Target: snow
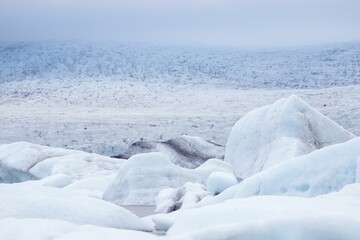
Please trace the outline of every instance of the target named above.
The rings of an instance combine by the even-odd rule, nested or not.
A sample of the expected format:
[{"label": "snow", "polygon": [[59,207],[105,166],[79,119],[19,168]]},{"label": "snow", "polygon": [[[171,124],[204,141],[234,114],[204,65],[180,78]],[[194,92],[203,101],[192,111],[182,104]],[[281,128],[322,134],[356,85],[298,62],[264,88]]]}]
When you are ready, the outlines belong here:
[{"label": "snow", "polygon": [[13,184],[0,184],[0,200],[2,208],[0,215],[0,219],[5,218],[30,218],[57,219],[80,224],[88,224],[116,228],[151,231],[152,227],[148,225],[139,218],[127,210],[121,207],[99,199],[85,196],[78,192],[61,188],[56,188],[38,185],[36,182],[29,182]]},{"label": "snow", "polygon": [[158,194],[155,199],[156,206],[155,213],[168,213],[180,209],[184,209],[192,207],[198,202],[206,197],[210,196],[210,193],[206,189],[204,185],[196,183],[187,182],[185,185],[179,188],[166,188],[162,190]]},{"label": "snow", "polygon": [[121,168],[116,178],[105,191],[103,199],[120,205],[154,205],[156,196],[162,189],[171,187],[178,188],[189,182],[205,184],[208,177],[212,172],[218,171],[233,172],[232,166],[220,160],[214,159],[209,160],[197,168],[193,169],[188,169],[180,167],[174,164],[163,155],[163,154],[155,152],[156,153],[147,153],[135,155],[127,160]]},{"label": "snow", "polygon": [[61,188],[69,185],[72,184],[72,178],[65,174],[55,174],[44,178],[39,181],[41,183],[45,186],[56,187]]},{"label": "snow", "polygon": [[[71,184],[66,186],[65,188],[75,190],[81,192],[87,196],[95,197],[96,198],[101,199],[105,190],[109,185],[115,179],[116,175],[117,174],[109,174],[111,175],[103,176],[91,177],[83,179],[76,181]],[[44,180],[43,178],[40,182]]]},{"label": "snow", "polygon": [[330,216],[322,217],[312,217],[308,218],[302,217],[277,218],[269,220],[249,221],[251,222],[240,224],[225,224],[207,228],[172,238],[173,240],[223,240],[242,239],[261,240],[265,239],[270,240],[289,240],[287,239],[299,240],[340,239],[355,240],[360,238],[360,221],[349,220],[347,217]]},{"label": "snow", "polygon": [[237,184],[239,182],[238,181],[235,175],[227,172],[213,172],[208,178],[206,185],[207,190],[213,194],[216,195],[222,192],[226,189]]},{"label": "snow", "polygon": [[75,240],[84,239],[91,240],[106,239],[110,240],[129,239],[136,239],[147,240],[162,239],[162,238],[149,233],[137,231],[126,230],[103,227],[91,225],[80,225],[60,220],[52,219],[41,219],[27,218],[23,219],[13,218],[2,218],[0,221],[0,239],[4,239],[21,240],[25,239],[40,240],[56,239],[61,240]]},{"label": "snow", "polygon": [[307,154],[314,150],[334,144],[347,141],[355,136],[341,127],[296,96],[293,95],[285,99],[278,100],[274,104],[257,109],[249,113],[238,121],[232,129],[226,147],[225,161],[233,165],[237,176],[242,178],[246,178],[277,164],[290,158]]},{"label": "snow", "polygon": [[[356,161],[360,154],[360,136],[344,143],[332,145],[312,152],[306,155],[287,160],[244,180],[238,184],[225,190],[225,191],[209,200],[212,203],[234,198],[241,198],[259,195],[285,195],[311,197],[339,190],[348,184],[356,182]],[[207,204],[205,200],[202,204]]]},{"label": "snow", "polygon": [[123,158],[128,158],[132,156],[140,153],[155,152],[160,152],[166,156],[170,160],[177,165],[188,168],[195,168],[199,166],[210,158],[224,159],[225,147],[205,140],[199,137],[189,136],[183,135],[183,136],[165,141],[141,141],[133,143],[126,152],[119,155],[116,157]]},{"label": "snow", "polygon": [[[349,239],[344,236],[352,237],[350,239],[356,239],[359,235],[360,217],[358,213],[360,210],[359,193],[360,195],[360,184],[353,184],[351,187],[352,192],[342,192],[319,196],[314,198],[309,198],[282,196],[258,196],[241,199],[234,199],[218,204],[210,205],[198,208],[190,209],[177,215],[173,220],[174,221],[167,233],[170,236],[178,236],[182,234],[193,236],[186,238],[179,237],[179,239],[233,239],[237,236],[242,239],[304,239],[304,236],[310,236],[306,239]],[[225,235],[221,238],[221,234]]]},{"label": "snow", "polygon": [[[72,180],[77,180],[90,177],[99,176],[105,176],[111,174],[115,174],[122,164],[124,160],[116,159],[111,158],[79,151],[48,147],[24,142],[15,142],[17,143],[5,144],[0,145],[0,182],[19,182],[34,179],[39,179],[55,175],[66,175]],[[71,181],[62,179],[66,182],[70,182]]]}]

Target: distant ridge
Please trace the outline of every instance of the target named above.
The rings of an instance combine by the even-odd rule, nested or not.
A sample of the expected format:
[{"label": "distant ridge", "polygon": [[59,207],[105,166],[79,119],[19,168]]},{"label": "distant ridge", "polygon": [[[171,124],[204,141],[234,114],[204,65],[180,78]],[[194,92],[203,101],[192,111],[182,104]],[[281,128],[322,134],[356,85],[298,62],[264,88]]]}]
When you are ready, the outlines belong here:
[{"label": "distant ridge", "polygon": [[40,42],[28,43],[6,43],[0,44],[0,82],[30,79],[51,80],[55,79],[112,78],[118,80],[151,81],[168,81],[178,83],[203,84],[203,83],[226,84],[241,88],[316,88],[360,84],[360,42],[271,50],[246,51],[234,49],[175,47],[166,47],[135,45],[128,45],[101,43],[69,42]]}]

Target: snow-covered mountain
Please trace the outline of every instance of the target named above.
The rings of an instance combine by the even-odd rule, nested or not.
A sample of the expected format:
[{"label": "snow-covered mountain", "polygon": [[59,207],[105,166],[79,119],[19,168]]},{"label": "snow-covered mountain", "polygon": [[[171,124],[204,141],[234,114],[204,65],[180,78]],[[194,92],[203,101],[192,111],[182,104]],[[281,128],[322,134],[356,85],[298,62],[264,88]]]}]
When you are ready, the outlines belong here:
[{"label": "snow-covered mountain", "polygon": [[360,42],[290,49],[247,51],[236,49],[217,49],[128,45],[104,43],[69,42],[19,42],[21,43],[0,44],[0,82],[27,79],[59,79],[69,78],[75,81],[81,79],[110,77],[119,80],[142,81],[147,82],[160,80],[175,83],[190,83],[194,84],[213,83],[229,85],[244,88],[318,88],[356,84],[360,83]]},{"label": "snow-covered mountain", "polygon": [[226,147],[225,160],[234,166],[237,177],[246,178],[288,159],[307,154],[315,150],[331,145],[344,142],[349,140],[355,136],[318,111],[296,96],[293,95],[287,98],[281,99],[271,105],[257,109],[249,113],[239,120],[232,129]]}]

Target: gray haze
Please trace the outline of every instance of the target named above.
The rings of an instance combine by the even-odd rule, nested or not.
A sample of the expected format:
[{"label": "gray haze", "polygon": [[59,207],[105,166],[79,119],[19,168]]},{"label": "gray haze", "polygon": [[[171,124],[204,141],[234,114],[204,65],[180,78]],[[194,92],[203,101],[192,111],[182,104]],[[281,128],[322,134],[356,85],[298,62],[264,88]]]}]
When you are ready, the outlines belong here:
[{"label": "gray haze", "polygon": [[77,39],[160,44],[213,45],[247,47],[274,47],[315,44],[337,42],[360,40],[360,0],[237,0],[91,0],[0,0],[0,41],[67,40]]}]

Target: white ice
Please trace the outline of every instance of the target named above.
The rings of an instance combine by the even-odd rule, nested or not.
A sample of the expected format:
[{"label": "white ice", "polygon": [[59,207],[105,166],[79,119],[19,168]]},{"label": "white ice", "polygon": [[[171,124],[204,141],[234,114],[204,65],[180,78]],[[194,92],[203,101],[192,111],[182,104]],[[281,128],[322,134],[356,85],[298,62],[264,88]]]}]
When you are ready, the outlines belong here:
[{"label": "white ice", "polygon": [[274,104],[260,108],[250,112],[238,121],[232,129],[226,145],[225,161],[232,164],[238,177],[246,178],[288,159],[298,156],[304,155],[313,151],[330,145],[347,141],[355,136],[338,125],[330,119],[311,107],[297,96],[293,95],[285,99],[278,100]]},{"label": "white ice", "polygon": [[222,192],[226,189],[237,184],[238,182],[237,178],[236,177],[233,173],[225,172],[213,172],[213,173],[209,175],[206,185],[206,189],[213,194],[216,195]]},{"label": "white ice", "polygon": [[126,161],[119,171],[119,172],[116,178],[105,191],[103,198],[104,199],[120,205],[154,205],[156,196],[162,189],[171,187],[176,188],[182,187],[185,183],[189,182],[205,184],[209,175],[213,172],[218,171],[233,172],[232,168],[228,163],[215,159],[210,159],[197,168],[193,169],[188,169],[180,167],[174,164],[163,155],[163,154],[155,152],[156,153],[147,153],[135,155]]},{"label": "white ice", "polygon": [[343,186],[356,182],[356,177],[357,159],[360,155],[360,136],[344,143],[332,145],[312,152],[312,153],[299,157],[293,158],[278,164],[246,179],[234,186],[227,189],[223,192],[212,199],[206,200],[202,203],[206,205],[206,201],[213,202],[218,202],[234,198],[241,198],[259,195],[285,195],[311,197],[340,190]]},{"label": "white ice", "polygon": [[35,181],[13,184],[0,184],[0,200],[2,208],[0,212],[0,218],[32,218],[57,219],[80,224],[88,224],[109,227],[127,229],[151,231],[152,227],[127,210],[121,207],[103,200],[87,196],[78,191],[67,189],[44,186],[40,185]]},{"label": "white ice", "polygon": [[156,207],[155,212],[158,213],[168,213],[180,209],[184,209],[192,207],[201,200],[211,195],[211,193],[207,191],[206,187],[203,184],[187,182],[185,185],[179,188],[166,188],[161,190],[155,198]]},{"label": "white ice", "polygon": [[17,143],[5,144],[0,145],[0,181],[7,182],[19,182],[31,179],[39,179],[57,174],[64,174],[73,180],[77,180],[90,177],[98,177],[105,176],[116,173],[125,160],[110,158],[96,154],[92,154],[80,151],[62,149],[38,145],[25,142],[15,142]]},{"label": "white ice", "polygon": [[0,239],[25,240],[23,239],[40,240],[47,240],[51,239],[64,240],[80,240],[78,239],[94,240],[105,239],[110,240],[129,239],[146,240],[163,239],[155,235],[148,233],[139,231],[118,229],[85,224],[77,224],[61,220],[53,219],[25,218],[2,218],[0,221]]},{"label": "white ice", "polygon": [[172,219],[173,223],[167,233],[170,236],[177,236],[182,235],[177,239],[280,239],[357,239],[360,235],[360,215],[359,217],[360,205],[359,197],[360,193],[360,184],[352,184],[347,187],[344,192],[334,193],[313,198],[307,198],[283,196],[257,196],[249,198],[239,199],[234,199],[221,203],[188,210]]}]

